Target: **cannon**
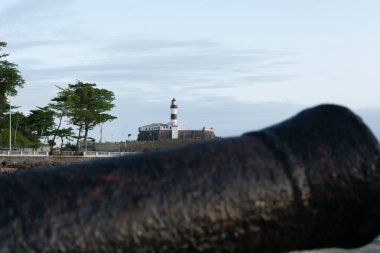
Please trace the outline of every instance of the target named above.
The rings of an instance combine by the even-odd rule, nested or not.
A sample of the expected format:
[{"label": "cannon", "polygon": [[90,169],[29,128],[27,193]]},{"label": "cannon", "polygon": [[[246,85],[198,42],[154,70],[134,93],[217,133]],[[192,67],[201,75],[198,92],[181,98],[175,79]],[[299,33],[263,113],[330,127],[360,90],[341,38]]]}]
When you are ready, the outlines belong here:
[{"label": "cannon", "polygon": [[0,176],[0,253],[29,253],[120,252],[250,252],[271,253],[295,250],[330,247],[354,248],[369,243],[380,233],[380,152],[377,140],[363,122],[347,108],[335,105],[321,105],[304,111],[281,123],[259,131],[247,133],[241,136],[186,145],[141,154],[29,171]]}]

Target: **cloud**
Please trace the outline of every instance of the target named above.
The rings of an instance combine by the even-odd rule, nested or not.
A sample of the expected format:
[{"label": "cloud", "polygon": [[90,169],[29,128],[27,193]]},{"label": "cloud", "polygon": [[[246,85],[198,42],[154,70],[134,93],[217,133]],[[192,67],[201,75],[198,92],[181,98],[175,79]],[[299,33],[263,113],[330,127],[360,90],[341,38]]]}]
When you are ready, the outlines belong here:
[{"label": "cloud", "polygon": [[[78,80],[86,82],[95,82],[101,87],[114,91],[116,95],[116,107],[112,113],[120,118],[103,127],[105,139],[113,139],[120,139],[121,135],[129,133],[136,135],[138,126],[155,122],[168,122],[168,103],[173,96],[177,97],[182,103],[183,114],[181,119],[184,125],[190,128],[214,127],[220,137],[239,134],[272,121],[266,120],[264,114],[248,119],[249,108],[261,108],[262,112],[267,112],[262,107],[237,101],[226,92],[216,92],[231,89],[244,91],[244,87],[260,84],[279,83],[293,77],[280,69],[292,63],[295,52],[288,50],[273,50],[229,47],[212,38],[171,39],[152,35],[133,35],[121,32],[118,36],[90,33],[77,28],[75,15],[70,14],[71,2],[62,2],[38,0],[34,1],[27,0],[18,2],[3,12],[0,18],[0,23],[10,20],[6,25],[6,29],[0,32],[8,42],[8,50],[11,54],[11,60],[18,64],[26,83],[25,88],[19,91],[19,95],[11,100],[13,104],[21,105],[24,113],[36,106],[44,106],[56,95],[58,90],[55,85],[65,86]],[[231,118],[239,120],[241,124],[232,123]],[[214,102],[208,104],[208,98]],[[264,120],[259,125],[258,120]],[[93,133],[96,138],[96,129]]]},{"label": "cloud", "polygon": [[[100,87],[114,91],[116,96],[116,107],[112,113],[120,117],[113,122],[104,125],[104,139],[117,139],[127,132],[136,136],[136,130],[138,126],[155,122],[167,122],[167,103],[173,97],[177,97],[183,107],[183,122],[185,126],[197,128],[214,126],[219,136],[228,136],[242,133],[275,121],[266,118],[264,112],[270,115],[276,114],[257,106],[240,102],[228,96],[228,92],[217,92],[226,89],[242,89],[246,86],[279,82],[291,78],[277,69],[284,66],[280,64],[292,57],[292,51],[232,49],[206,39],[176,41],[150,38],[128,39],[118,39],[112,40],[109,46],[106,41],[89,46],[88,52],[78,52],[76,56],[69,53],[71,47],[85,47],[85,43],[81,46],[77,42],[65,43],[62,48],[54,39],[41,44],[22,45],[22,52],[32,51],[51,52],[50,58],[54,60],[62,55],[73,59],[60,62],[51,62],[36,54],[20,55],[15,59],[26,81],[26,85],[12,101],[17,105],[22,105],[22,110],[26,112],[36,106],[44,106],[59,92],[55,85],[64,86],[78,79],[85,82],[95,82]],[[252,108],[255,112],[251,120],[247,115]],[[89,58],[83,58],[88,54],[95,55]],[[273,110],[280,112],[281,105]],[[213,102],[207,104],[208,99]],[[107,130],[110,130],[107,138]]]},{"label": "cloud", "polygon": [[72,0],[58,1],[32,0],[14,0],[9,4],[8,8],[4,9],[0,16],[0,24],[2,24],[2,28],[0,31],[0,38],[8,43],[9,49],[18,50],[50,44],[50,43],[60,41],[64,42],[68,38],[73,39],[76,37],[80,37],[80,33],[74,29],[76,21],[75,17],[71,15],[71,6]]},{"label": "cloud", "polygon": [[143,36],[139,35],[127,36],[116,36],[109,38],[105,41],[104,38],[100,41],[106,45],[101,49],[109,53],[113,53],[120,54],[120,52],[128,53],[131,52],[148,52],[167,49],[171,50],[176,49],[182,49],[201,48],[219,46],[220,43],[205,39],[179,40],[175,41],[162,39],[156,37],[150,36]]},{"label": "cloud", "polygon": [[37,17],[42,18],[46,18],[50,19],[56,17],[54,18],[58,18],[65,15],[66,6],[70,6],[72,0],[58,1],[32,0],[16,0],[12,1],[8,1],[7,8],[4,8],[2,14],[0,18],[1,21],[7,21],[11,23],[20,23],[26,21],[35,22],[36,20],[31,18]]},{"label": "cloud", "polygon": [[[217,89],[245,86],[268,82],[281,82],[291,77],[279,71],[279,64],[283,64],[284,59],[288,59],[292,52],[284,51],[233,49],[227,48],[214,42],[206,40],[174,41],[169,40],[145,39],[138,38],[138,40],[114,41],[109,45],[101,44],[82,54],[94,56],[83,58],[81,52],[74,56],[69,53],[71,46],[66,44],[62,47],[52,48],[52,54],[58,54],[52,59],[58,59],[62,56],[71,59],[60,60],[66,64],[48,62],[43,59],[19,58],[20,64],[23,68],[27,81],[43,84],[52,80],[80,80],[102,84],[118,93],[132,92],[137,96],[155,92],[154,96],[160,96],[170,93],[177,94],[182,93],[184,97],[193,96],[199,92],[211,91]],[[75,44],[78,49],[86,46]],[[39,46],[46,49],[46,45]]]}]

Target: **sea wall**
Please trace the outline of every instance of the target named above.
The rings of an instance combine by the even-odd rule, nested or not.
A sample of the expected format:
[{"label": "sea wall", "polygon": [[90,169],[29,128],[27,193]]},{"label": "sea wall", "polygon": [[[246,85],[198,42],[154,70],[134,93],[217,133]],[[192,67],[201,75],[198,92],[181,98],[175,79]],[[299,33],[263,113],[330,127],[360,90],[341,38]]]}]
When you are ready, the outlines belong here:
[{"label": "sea wall", "polygon": [[94,159],[101,159],[101,157],[85,156],[0,156],[0,168],[28,169],[43,167],[56,166],[72,163],[82,162]]}]

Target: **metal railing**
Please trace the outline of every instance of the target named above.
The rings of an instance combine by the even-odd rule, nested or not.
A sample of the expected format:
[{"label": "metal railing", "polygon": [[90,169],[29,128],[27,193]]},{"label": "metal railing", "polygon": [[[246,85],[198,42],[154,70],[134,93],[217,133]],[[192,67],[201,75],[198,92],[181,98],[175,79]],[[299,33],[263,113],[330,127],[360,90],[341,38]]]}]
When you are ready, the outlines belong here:
[{"label": "metal railing", "polygon": [[138,152],[114,152],[96,151],[85,151],[84,153],[83,151],[83,156],[90,157],[113,157],[118,156],[133,155],[137,153]]},{"label": "metal railing", "polygon": [[0,156],[49,156],[49,152],[45,151],[20,151],[14,150],[10,151],[0,150]]},{"label": "metal railing", "polygon": [[[95,151],[88,151],[78,152],[80,153],[73,151],[62,151],[64,152],[57,153],[53,153],[53,155],[64,156],[74,156],[95,157],[113,157],[129,155],[133,155],[138,153],[140,152],[117,152]],[[15,151],[10,151],[0,150],[0,156],[48,156],[50,155],[48,151],[19,151],[13,150]]]}]

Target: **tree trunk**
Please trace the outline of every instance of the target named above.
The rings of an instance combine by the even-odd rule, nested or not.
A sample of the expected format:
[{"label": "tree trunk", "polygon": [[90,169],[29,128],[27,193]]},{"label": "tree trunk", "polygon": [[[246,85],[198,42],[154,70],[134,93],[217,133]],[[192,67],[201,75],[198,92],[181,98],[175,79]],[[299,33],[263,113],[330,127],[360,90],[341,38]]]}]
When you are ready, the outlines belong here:
[{"label": "tree trunk", "polygon": [[51,154],[53,151],[53,149],[56,137],[57,137],[56,131],[59,130],[62,123],[63,115],[61,115],[59,119],[59,123],[56,129],[55,129],[53,137],[51,141],[50,150]]},{"label": "tree trunk", "polygon": [[60,152],[61,156],[62,155],[63,149],[63,137],[59,138],[61,139]]},{"label": "tree trunk", "polygon": [[82,124],[80,127],[79,125],[78,136],[76,146],[76,152],[79,152],[80,148],[79,150],[80,146],[79,148],[80,144],[80,141],[82,128]]},{"label": "tree trunk", "polygon": [[85,128],[84,142],[85,146],[85,151],[87,151],[87,142],[88,130],[89,130],[87,126]]},{"label": "tree trunk", "polygon": [[4,123],[5,123],[5,113],[7,110],[7,101],[6,96],[3,96],[3,94],[0,94],[0,130],[4,130],[6,127]]}]

